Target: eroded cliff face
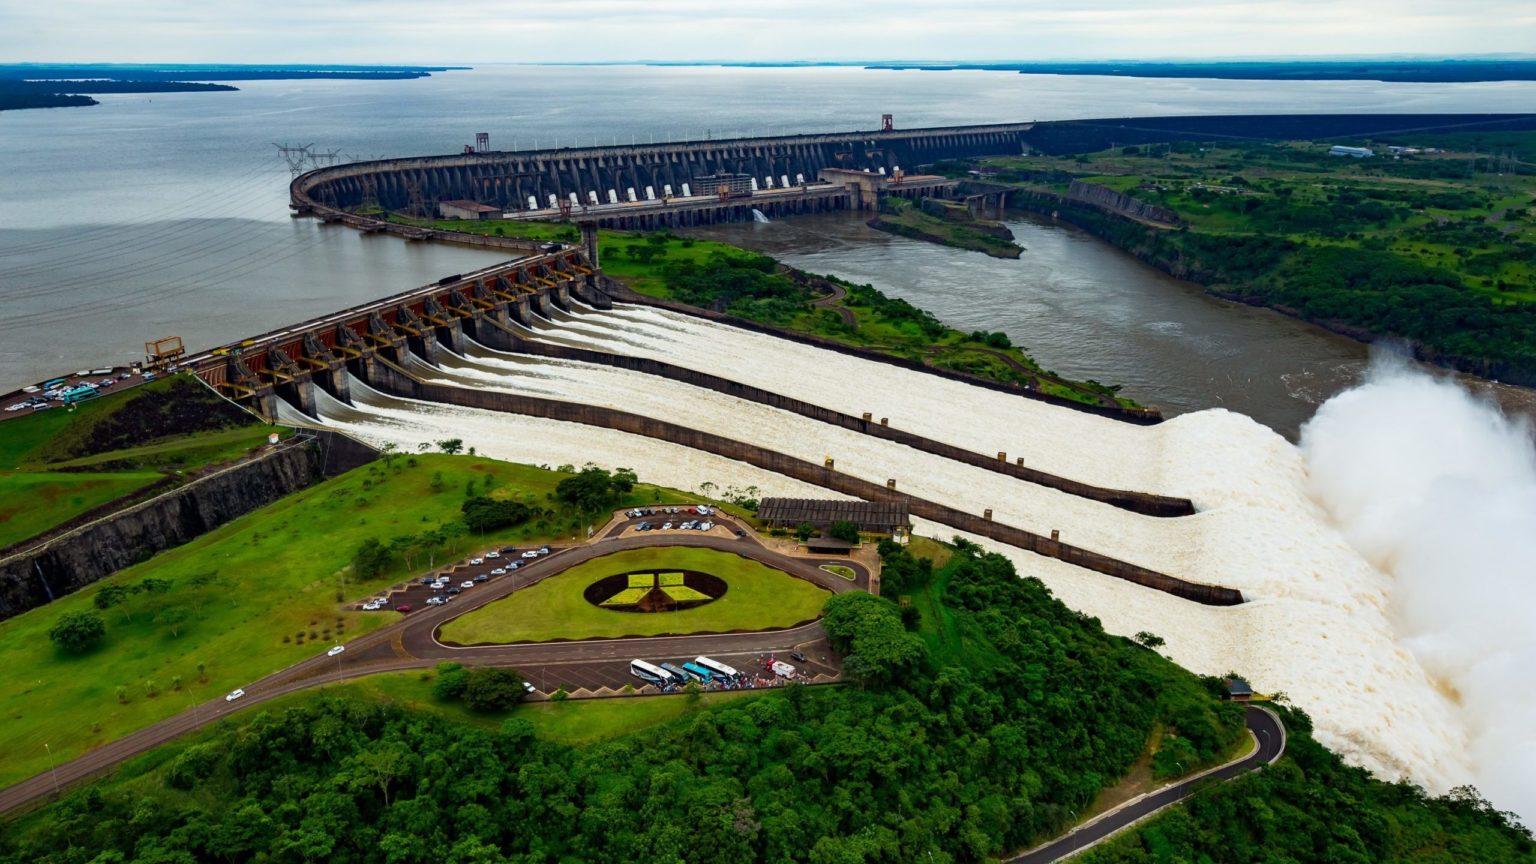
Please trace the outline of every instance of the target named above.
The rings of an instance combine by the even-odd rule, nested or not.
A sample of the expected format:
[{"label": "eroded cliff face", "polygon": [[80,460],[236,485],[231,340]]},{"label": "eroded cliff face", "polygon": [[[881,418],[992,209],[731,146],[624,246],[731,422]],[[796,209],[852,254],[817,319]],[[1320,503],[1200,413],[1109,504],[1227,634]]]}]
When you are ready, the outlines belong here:
[{"label": "eroded cliff face", "polygon": [[1117,192],[1107,187],[1074,179],[1070,184],[1065,197],[1069,199],[1083,202],[1120,216],[1166,225],[1176,225],[1179,221],[1176,213],[1166,208],[1148,203],[1129,195]]},{"label": "eroded cliff face", "polygon": [[0,621],[42,605],[161,552],[187,542],[208,531],[302,489],[321,479],[328,451],[319,442],[308,440],[282,447],[269,454],[195,482],[160,497],[101,520],[43,546],[0,562]]}]

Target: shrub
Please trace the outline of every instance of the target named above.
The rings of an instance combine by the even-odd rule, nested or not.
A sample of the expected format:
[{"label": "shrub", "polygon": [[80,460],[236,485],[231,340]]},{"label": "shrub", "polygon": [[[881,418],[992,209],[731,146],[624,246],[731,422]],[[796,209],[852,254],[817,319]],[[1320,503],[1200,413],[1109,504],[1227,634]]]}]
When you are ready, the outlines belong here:
[{"label": "shrub", "polygon": [[101,616],[93,612],[77,611],[64,613],[48,632],[49,637],[59,649],[71,653],[83,653],[95,647],[105,635],[105,625]]}]

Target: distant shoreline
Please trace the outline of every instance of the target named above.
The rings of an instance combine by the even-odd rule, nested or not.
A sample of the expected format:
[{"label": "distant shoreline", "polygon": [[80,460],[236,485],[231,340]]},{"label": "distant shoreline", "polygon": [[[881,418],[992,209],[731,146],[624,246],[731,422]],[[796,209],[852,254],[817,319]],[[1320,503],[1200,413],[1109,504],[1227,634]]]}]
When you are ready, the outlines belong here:
[{"label": "distant shoreline", "polygon": [[83,107],[100,104],[87,94],[105,94],[234,91],[239,89],[231,85],[208,82],[266,80],[403,80],[427,77],[436,72],[466,69],[471,67],[361,66],[217,65],[57,64],[0,64],[0,111],[61,107]]},{"label": "distant shoreline", "polygon": [[[1424,60],[1363,60],[1326,60],[1190,62],[1092,61],[1056,63],[1006,62],[969,63],[895,61],[863,62],[639,61],[637,65],[664,67],[792,68],[856,68],[899,71],[997,71],[1024,74],[1152,78],[1287,81],[1373,81],[1389,83],[1480,83],[1500,81],[1536,81],[1536,59],[1500,60],[1458,59]],[[609,64],[540,64],[545,65],[605,65]]]}]

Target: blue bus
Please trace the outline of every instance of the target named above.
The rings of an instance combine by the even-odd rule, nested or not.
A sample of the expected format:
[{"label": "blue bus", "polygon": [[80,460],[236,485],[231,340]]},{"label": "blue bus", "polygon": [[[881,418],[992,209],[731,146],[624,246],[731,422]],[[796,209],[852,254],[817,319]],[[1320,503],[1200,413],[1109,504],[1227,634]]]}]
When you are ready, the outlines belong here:
[{"label": "blue bus", "polygon": [[679,684],[686,683],[689,679],[688,675],[685,670],[669,662],[664,662],[658,665],[665,671]]},{"label": "blue bus", "polygon": [[101,395],[96,388],[89,386],[80,386],[68,390],[61,394],[61,399],[64,404],[73,404],[91,399],[97,398]]},{"label": "blue bus", "polygon": [[683,670],[701,683],[707,684],[711,682],[713,675],[710,670],[704,668],[693,662],[688,662],[683,665]]},{"label": "blue bus", "polygon": [[67,379],[65,378],[58,378],[45,382],[41,385],[40,385],[43,390],[52,390],[66,383]]}]

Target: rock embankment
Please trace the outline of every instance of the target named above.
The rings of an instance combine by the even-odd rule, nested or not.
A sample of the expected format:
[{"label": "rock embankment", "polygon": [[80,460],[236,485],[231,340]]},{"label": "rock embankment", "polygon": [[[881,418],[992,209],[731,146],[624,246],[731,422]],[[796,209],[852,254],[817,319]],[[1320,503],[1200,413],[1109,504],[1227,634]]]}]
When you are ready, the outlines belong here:
[{"label": "rock embankment", "polygon": [[1180,223],[1177,214],[1167,208],[1147,203],[1127,194],[1121,193],[1107,187],[1074,179],[1070,183],[1065,197],[1070,200],[1082,202],[1113,214],[1140,221],[1167,226],[1175,226]]}]

